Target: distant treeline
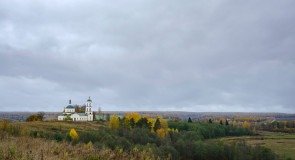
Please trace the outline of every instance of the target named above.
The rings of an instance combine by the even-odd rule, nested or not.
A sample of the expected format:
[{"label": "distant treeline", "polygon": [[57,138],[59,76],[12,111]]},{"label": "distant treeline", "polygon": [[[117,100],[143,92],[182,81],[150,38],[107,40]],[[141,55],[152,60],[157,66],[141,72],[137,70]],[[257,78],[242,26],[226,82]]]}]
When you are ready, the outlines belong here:
[{"label": "distant treeline", "polygon": [[[275,119],[283,121],[283,120],[288,121],[295,120],[295,114],[279,113],[256,113],[248,112],[180,112],[174,111],[176,112],[170,111],[165,112],[157,111],[138,111],[140,112],[135,112],[142,116],[146,116],[153,117],[162,116],[164,120],[165,119],[168,120],[172,120],[176,119],[180,121],[182,120],[186,121],[190,116],[194,121],[201,121],[209,117],[222,117],[226,119],[229,119],[239,121],[245,121],[252,122],[248,120],[256,120],[256,122],[260,122],[266,119]],[[36,112],[0,112],[0,118],[11,119],[9,120],[25,121],[29,116],[38,113]],[[116,114],[119,116],[123,116],[123,115],[131,113],[132,112],[122,111],[101,111],[101,115],[102,114],[106,115],[107,114],[111,115]],[[59,112],[45,112],[44,120],[48,120],[52,119],[57,118],[57,116],[63,111]],[[84,112],[84,106],[80,106],[76,105],[75,106],[77,110],[76,112]],[[99,111],[94,111],[95,115],[97,115]]]}]

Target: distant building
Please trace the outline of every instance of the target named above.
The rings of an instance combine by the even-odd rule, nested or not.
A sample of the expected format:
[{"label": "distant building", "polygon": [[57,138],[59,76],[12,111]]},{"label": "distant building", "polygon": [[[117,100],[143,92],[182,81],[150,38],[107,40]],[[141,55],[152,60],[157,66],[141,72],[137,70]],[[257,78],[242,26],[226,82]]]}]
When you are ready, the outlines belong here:
[{"label": "distant building", "polygon": [[58,120],[60,121],[64,121],[65,120],[69,117],[74,121],[93,121],[92,103],[92,101],[89,96],[89,98],[86,102],[86,104],[85,113],[76,113],[75,111],[75,107],[71,104],[71,100],[69,100],[69,104],[65,109],[63,113],[58,116]]}]

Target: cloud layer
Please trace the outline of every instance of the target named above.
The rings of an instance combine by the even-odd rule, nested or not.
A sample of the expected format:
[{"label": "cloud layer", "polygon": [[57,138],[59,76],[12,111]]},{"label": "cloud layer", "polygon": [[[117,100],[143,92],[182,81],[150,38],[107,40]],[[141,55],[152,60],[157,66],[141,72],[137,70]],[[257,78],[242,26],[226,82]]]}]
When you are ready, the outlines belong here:
[{"label": "cloud layer", "polygon": [[188,111],[238,111],[277,112],[294,112],[295,78],[295,2],[290,0],[282,1],[267,0],[259,1],[161,1],[152,0],[148,1],[66,1],[54,1],[50,0],[38,1],[0,1],[0,92],[1,100],[0,111],[61,111],[66,105],[69,98],[73,103],[84,104],[88,96],[92,96],[96,107],[101,106],[103,110],[119,110],[123,111],[138,110],[161,111],[165,110]]}]

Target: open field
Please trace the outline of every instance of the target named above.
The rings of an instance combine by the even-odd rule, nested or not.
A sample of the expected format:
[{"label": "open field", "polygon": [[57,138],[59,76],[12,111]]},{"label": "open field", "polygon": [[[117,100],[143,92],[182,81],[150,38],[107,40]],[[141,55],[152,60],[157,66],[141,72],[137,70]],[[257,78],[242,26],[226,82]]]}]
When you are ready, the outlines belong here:
[{"label": "open field", "polygon": [[66,133],[70,131],[73,127],[77,132],[88,131],[98,131],[100,126],[107,125],[105,124],[100,124],[97,122],[62,122],[64,121],[58,122],[43,122],[38,121],[34,122],[23,122],[13,123],[13,125],[20,125],[22,129],[29,131],[39,131],[45,133],[51,133],[53,134],[57,132],[62,133]]},{"label": "open field", "polygon": [[295,139],[268,139],[260,140],[248,139],[247,142],[247,144],[252,145],[261,145],[271,149],[276,153],[280,155],[281,158],[287,158],[289,157],[293,159],[295,158]]},{"label": "open field", "polygon": [[280,155],[281,158],[286,158],[291,157],[289,158],[295,159],[295,135],[293,134],[287,133],[275,132],[259,131],[257,136],[251,136],[231,137],[221,138],[219,139],[225,142],[230,143],[237,141],[245,140],[247,144],[254,146],[257,145],[261,145],[271,149],[276,153]]}]

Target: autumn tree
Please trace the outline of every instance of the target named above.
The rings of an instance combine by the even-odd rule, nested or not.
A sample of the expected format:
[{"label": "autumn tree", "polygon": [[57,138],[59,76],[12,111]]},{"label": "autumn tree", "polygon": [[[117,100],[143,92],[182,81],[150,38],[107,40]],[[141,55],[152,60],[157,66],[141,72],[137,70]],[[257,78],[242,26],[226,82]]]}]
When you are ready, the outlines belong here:
[{"label": "autumn tree", "polygon": [[237,125],[238,127],[238,123],[235,121],[233,121],[232,125],[236,127]]},{"label": "autumn tree", "polygon": [[230,125],[229,124],[229,123],[226,119],[226,126]]},{"label": "autumn tree", "polygon": [[86,106],[85,105],[81,106],[77,105],[74,105],[75,108],[75,112],[80,113],[85,113]]},{"label": "autumn tree", "polygon": [[8,120],[2,119],[0,125],[0,130],[3,131],[9,131],[12,127],[12,126],[9,122]]},{"label": "autumn tree", "polygon": [[133,118],[133,119],[136,124],[138,120],[139,121],[141,118],[142,117],[138,114],[133,112],[130,114],[126,114],[125,116],[129,119]]},{"label": "autumn tree", "polygon": [[115,114],[111,116],[109,124],[109,128],[114,129],[115,129],[115,130],[119,128],[119,119],[118,115]]},{"label": "autumn tree", "polygon": [[100,108],[99,106],[98,111],[98,115],[100,121],[102,118],[101,106]]},{"label": "autumn tree", "polygon": [[38,112],[37,115],[40,121],[43,121],[45,114],[45,112]]},{"label": "autumn tree", "polygon": [[220,125],[223,125],[222,120],[220,120]]},{"label": "autumn tree", "polygon": [[96,115],[96,114],[93,110],[92,115],[93,113],[93,120],[97,120]]},{"label": "autumn tree", "polygon": [[73,142],[76,143],[78,141],[79,137],[77,133],[73,127],[70,131],[70,135]]},{"label": "autumn tree", "polygon": [[122,125],[124,128],[131,129],[130,120],[126,117],[124,115]]},{"label": "autumn tree", "polygon": [[162,128],[158,129],[156,132],[160,137],[162,139],[164,139],[166,134],[164,129]]},{"label": "autumn tree", "polygon": [[37,115],[30,115],[26,120],[26,122],[37,121],[41,121],[41,117]]},{"label": "autumn tree", "polygon": [[274,127],[274,131],[278,131],[278,128],[276,124]]},{"label": "autumn tree", "polygon": [[245,121],[244,120],[243,127],[244,128],[245,128],[249,129],[251,125],[249,122]]},{"label": "autumn tree", "polygon": [[168,124],[166,120],[162,119],[160,120],[161,126],[161,128],[163,128],[167,134],[168,127]]}]

